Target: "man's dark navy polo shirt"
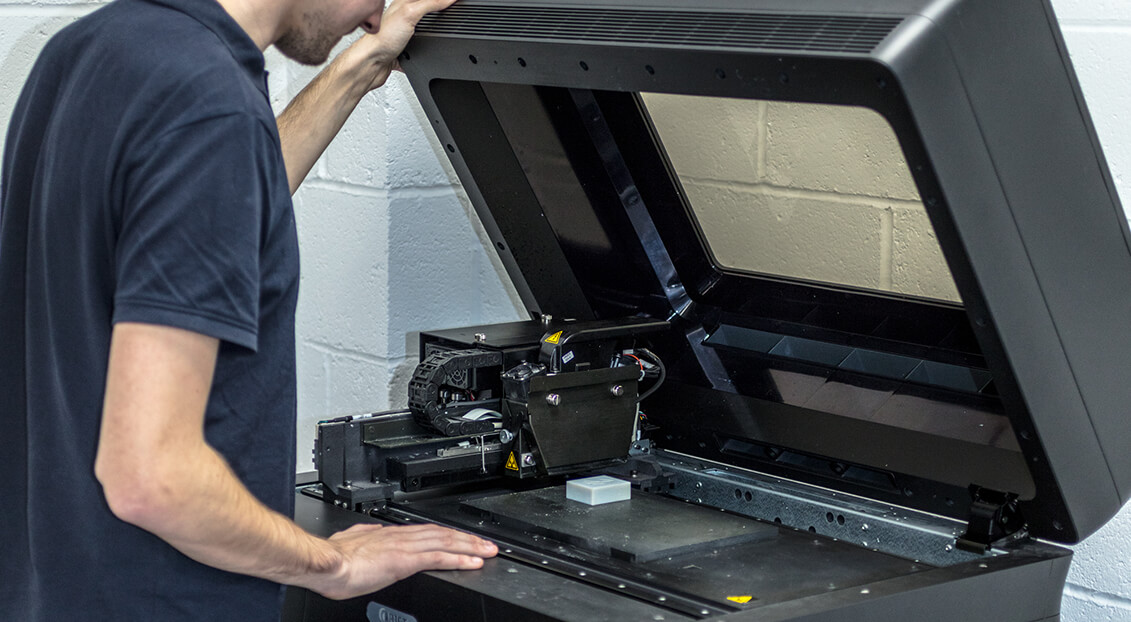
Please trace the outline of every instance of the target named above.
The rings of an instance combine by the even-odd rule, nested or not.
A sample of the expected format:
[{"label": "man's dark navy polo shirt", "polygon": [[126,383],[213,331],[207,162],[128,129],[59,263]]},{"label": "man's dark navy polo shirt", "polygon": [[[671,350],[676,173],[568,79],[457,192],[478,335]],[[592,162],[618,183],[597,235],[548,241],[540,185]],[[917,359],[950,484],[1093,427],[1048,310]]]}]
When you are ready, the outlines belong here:
[{"label": "man's dark navy polo shirt", "polygon": [[278,620],[281,589],[272,583],[219,571],[194,562],[149,533],[118,520],[110,513],[93,472],[112,324],[127,321],[175,326],[219,338],[221,346],[204,425],[206,437],[258,499],[286,515],[293,511],[295,419],[294,315],[298,281],[298,254],[294,220],[276,126],[267,98],[263,55],[215,0],[118,0],[65,28],[45,46],[17,103],[6,138],[0,189],[0,535],[0,620]]}]

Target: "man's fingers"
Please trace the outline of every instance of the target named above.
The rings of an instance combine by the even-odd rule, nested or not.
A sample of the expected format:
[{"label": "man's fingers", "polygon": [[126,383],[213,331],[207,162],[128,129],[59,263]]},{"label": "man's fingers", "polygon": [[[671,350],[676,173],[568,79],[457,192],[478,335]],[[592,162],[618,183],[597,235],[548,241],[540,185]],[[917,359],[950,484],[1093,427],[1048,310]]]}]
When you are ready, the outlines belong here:
[{"label": "man's fingers", "polygon": [[481,568],[484,562],[483,558],[470,555],[457,554],[440,551],[425,552],[416,557],[417,568],[414,572],[425,570],[472,570]]},{"label": "man's fingers", "polygon": [[394,0],[387,9],[386,14],[397,11],[405,11],[413,15],[422,16],[428,13],[444,10],[454,4],[456,0]]},{"label": "man's fingers", "polygon": [[412,554],[430,551],[443,551],[480,557],[491,557],[497,554],[497,547],[492,542],[467,533],[435,525],[384,526],[373,524],[358,524],[334,535],[331,539],[339,540],[349,538],[371,543],[374,549],[386,550],[393,549]]},{"label": "man's fingers", "polygon": [[393,71],[401,70],[397,58],[404,49],[413,35],[420,20],[428,13],[445,9],[454,4],[455,0],[394,0],[387,7],[375,32],[373,30],[374,24],[363,25],[370,34],[361,37],[351,45],[347,53],[360,59],[364,59],[369,71],[373,72],[368,82],[368,90],[372,90],[384,84]]},{"label": "man's fingers", "polygon": [[415,539],[408,541],[422,550],[438,550],[450,552],[467,554],[479,557],[492,557],[497,554],[497,546],[491,542],[465,533],[449,530],[438,532],[419,533]]},{"label": "man's fingers", "polygon": [[402,21],[410,30],[415,28],[418,23],[426,14],[439,11],[447,8],[453,4],[455,0],[395,0],[388,8],[382,19],[383,23],[396,22]]},{"label": "man's fingers", "polygon": [[470,534],[434,525],[417,525],[411,526],[387,528],[385,536],[395,541],[407,551],[444,551],[471,555],[479,557],[491,557],[497,553],[497,547],[489,541]]},{"label": "man's fingers", "polygon": [[327,595],[333,598],[346,598],[378,590],[398,580],[423,570],[473,570],[483,567],[484,559],[497,555],[498,549],[493,543],[470,534],[435,525],[385,526],[370,524],[359,524],[332,535],[331,540],[344,555],[346,562],[341,588],[328,591]]},{"label": "man's fingers", "polygon": [[[383,528],[391,534],[395,533],[400,537],[405,537],[417,539],[423,539],[439,537],[447,535],[469,538],[478,538],[468,533],[437,525],[428,523],[429,524],[421,524],[394,526],[386,526]],[[379,525],[372,525],[379,527]]]}]

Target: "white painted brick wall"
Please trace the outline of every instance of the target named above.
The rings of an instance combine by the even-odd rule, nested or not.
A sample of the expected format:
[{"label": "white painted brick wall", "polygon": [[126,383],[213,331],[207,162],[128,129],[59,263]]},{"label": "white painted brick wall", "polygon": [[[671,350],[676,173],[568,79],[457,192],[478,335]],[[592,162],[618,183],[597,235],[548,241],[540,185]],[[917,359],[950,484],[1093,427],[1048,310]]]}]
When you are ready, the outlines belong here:
[{"label": "white painted brick wall", "polygon": [[643,98],[674,168],[680,178],[715,260],[724,267],[921,296],[960,300],[893,129],[881,115],[867,108],[652,94]]},{"label": "white painted brick wall", "polygon": [[[367,95],[314,168],[295,198],[303,269],[296,329],[299,380],[298,471],[309,470],[315,423],[331,416],[404,407],[407,401],[407,383],[416,364],[416,338],[419,330],[518,320],[527,317],[509,283],[503,281],[501,265],[433,134],[422,131],[423,113],[403,76],[396,74],[382,89]],[[299,66],[272,52],[267,56],[277,112],[316,73],[316,69]]]},{"label": "white painted brick wall", "polygon": [[[308,449],[314,421],[323,416],[402,405],[405,370],[415,364],[405,357],[412,344],[405,331],[514,319],[523,314],[510,287],[501,280],[498,262],[430,133],[422,129],[421,116],[403,79],[396,78],[378,94],[371,94],[317,167],[296,201],[303,254],[304,275],[298,330],[300,382],[300,469],[308,469]],[[1107,157],[1125,205],[1131,202],[1131,0],[1053,0]],[[1131,511],[1128,507],[1086,543],[1077,547],[1063,606],[1064,622],[1131,622]],[[6,127],[18,91],[47,36],[100,3],[62,0],[0,0],[0,122]],[[271,84],[277,108],[313,74],[270,53]]]}]

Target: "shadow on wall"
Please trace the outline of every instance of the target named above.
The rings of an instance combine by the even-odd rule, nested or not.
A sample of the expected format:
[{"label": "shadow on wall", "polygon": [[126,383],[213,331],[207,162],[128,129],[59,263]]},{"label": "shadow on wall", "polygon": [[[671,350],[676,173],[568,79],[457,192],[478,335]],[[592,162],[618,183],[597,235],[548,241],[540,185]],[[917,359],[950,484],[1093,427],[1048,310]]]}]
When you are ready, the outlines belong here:
[{"label": "shadow on wall", "polygon": [[407,408],[408,398],[408,386],[420,361],[418,355],[413,354],[417,350],[419,342],[419,332],[413,332],[406,335],[406,350],[407,356],[391,370],[388,387],[388,404],[390,409],[402,410]]},{"label": "shadow on wall", "polygon": [[[406,80],[401,84],[408,95],[406,99],[413,117],[427,140],[428,145],[446,177],[455,189],[454,193],[460,204],[473,232],[484,251],[484,255],[490,263],[490,273],[496,275],[506,295],[506,301],[501,300],[491,308],[485,310],[484,320],[488,322],[504,322],[531,319],[518,293],[506,272],[494,241],[490,239],[474,207],[462,186],[445,150],[432,129],[433,125],[428,118],[416,97],[412,95],[411,88]],[[406,352],[411,354],[417,350],[414,342]]]}]

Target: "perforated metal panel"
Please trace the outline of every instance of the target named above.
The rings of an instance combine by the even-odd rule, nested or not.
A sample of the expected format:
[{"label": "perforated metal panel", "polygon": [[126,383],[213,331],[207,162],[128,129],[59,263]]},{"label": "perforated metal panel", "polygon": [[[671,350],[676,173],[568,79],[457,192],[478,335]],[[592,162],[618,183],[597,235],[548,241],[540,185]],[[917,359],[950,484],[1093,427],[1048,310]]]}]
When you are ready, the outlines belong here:
[{"label": "perforated metal panel", "polygon": [[725,47],[825,52],[867,53],[874,49],[902,22],[902,18],[754,13],[702,13],[686,11],[535,7],[531,6],[481,6],[457,4],[442,13],[426,16],[416,29],[419,34],[439,34],[496,39],[561,40],[702,47]]}]

